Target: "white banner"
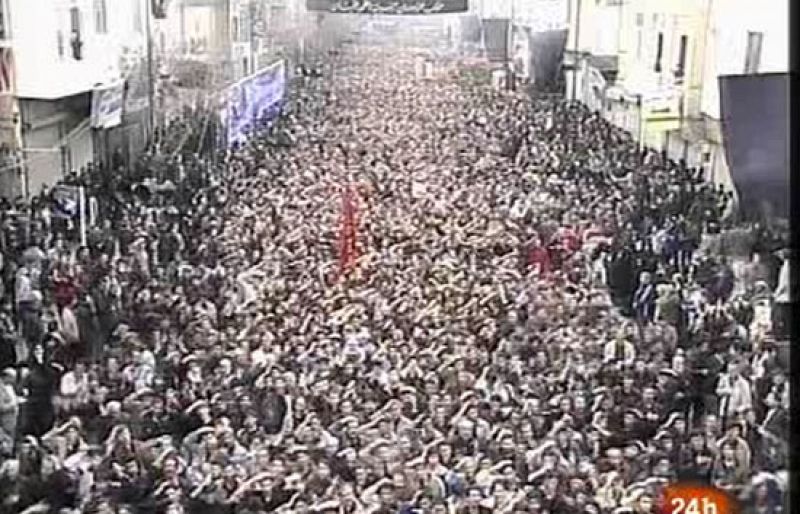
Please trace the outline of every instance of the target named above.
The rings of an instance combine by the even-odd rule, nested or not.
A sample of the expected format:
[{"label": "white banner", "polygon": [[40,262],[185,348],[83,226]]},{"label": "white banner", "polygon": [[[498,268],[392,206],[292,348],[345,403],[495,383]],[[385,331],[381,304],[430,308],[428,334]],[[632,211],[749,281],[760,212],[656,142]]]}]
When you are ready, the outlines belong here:
[{"label": "white banner", "polygon": [[505,87],[506,74],[506,70],[492,70],[492,85],[495,90],[500,91]]},{"label": "white banner", "polygon": [[93,93],[92,104],[92,122],[91,124],[93,128],[111,128],[121,124],[123,110],[124,82],[121,81],[113,84],[95,89]]},{"label": "white banner", "polygon": [[605,92],[607,85],[606,81],[598,69],[592,66],[587,66],[584,73],[583,81],[585,89],[584,92],[584,101],[588,108],[593,111],[601,111],[603,108],[603,101],[605,97]]}]

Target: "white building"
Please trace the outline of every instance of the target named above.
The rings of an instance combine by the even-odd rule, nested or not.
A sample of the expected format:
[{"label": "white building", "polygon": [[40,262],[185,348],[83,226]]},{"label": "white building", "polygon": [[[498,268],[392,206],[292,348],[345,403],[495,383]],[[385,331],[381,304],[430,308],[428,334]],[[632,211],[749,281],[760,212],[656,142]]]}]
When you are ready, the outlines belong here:
[{"label": "white building", "polygon": [[690,159],[704,168],[708,178],[729,186],[732,184],[725,155],[721,127],[719,81],[719,76],[777,73],[787,73],[789,69],[789,0],[767,0],[757,3],[738,0],[713,1],[705,0],[703,4],[705,11],[704,38],[700,45],[701,65],[699,69],[699,90],[694,105],[690,106],[683,132],[684,139],[689,141]]},{"label": "white building", "polygon": [[618,0],[566,0],[566,15],[569,27],[566,42],[564,65],[565,93],[566,98],[579,100],[594,110],[602,111],[607,86],[615,80],[619,67],[619,57],[622,52],[622,42],[620,36],[624,19],[623,15],[622,2]]},{"label": "white building", "polygon": [[15,94],[14,62],[14,55],[11,43],[10,20],[8,14],[8,7],[5,0],[0,0],[0,165],[0,196],[11,199],[20,194],[21,170],[19,163],[21,159],[19,136],[19,112]]},{"label": "white building", "polygon": [[34,5],[30,0],[5,0],[4,19],[7,23],[10,43],[14,56],[15,95],[18,102],[21,144],[25,163],[27,193],[37,194],[43,184],[51,184],[65,173],[78,170],[93,160],[96,150],[92,130],[89,125],[92,90],[99,85],[118,81],[131,60],[142,57],[145,44],[145,20],[147,4],[144,0],[41,0]]},{"label": "white building", "polygon": [[742,0],[727,0],[723,2],[709,2],[711,10],[707,33],[708,37],[704,62],[704,75],[712,80],[705,80],[702,88],[701,112],[714,119],[719,120],[719,92],[716,77],[724,75],[775,73],[787,73],[789,66],[789,0],[768,0],[758,3],[749,2]]},{"label": "white building", "polygon": [[511,50],[515,74],[519,77],[530,80],[532,84],[537,82],[536,70],[543,70],[538,60],[546,59],[554,37],[558,38],[557,33],[566,29],[568,20],[568,0],[514,0],[511,7],[512,22],[513,30]]},{"label": "white building", "polygon": [[[507,36],[507,44],[515,75],[519,79],[527,79],[535,82],[534,72],[536,56],[539,49],[534,47],[542,44],[541,39],[536,41],[536,35],[567,29],[567,18],[568,0],[471,0],[469,9],[483,20],[509,20],[510,32]],[[486,42],[486,35],[484,25],[482,37],[485,48]]]},{"label": "white building", "polygon": [[[719,77],[727,75],[786,72],[788,68],[788,0],[767,0],[757,3],[740,0],[568,0],[570,26],[565,63],[566,97],[573,97],[598,110],[613,123],[627,130],[644,145],[667,152],[672,159],[686,161],[687,165],[703,169],[707,178],[730,186],[730,181],[720,127]],[[597,98],[599,90],[604,90],[604,99]]]}]

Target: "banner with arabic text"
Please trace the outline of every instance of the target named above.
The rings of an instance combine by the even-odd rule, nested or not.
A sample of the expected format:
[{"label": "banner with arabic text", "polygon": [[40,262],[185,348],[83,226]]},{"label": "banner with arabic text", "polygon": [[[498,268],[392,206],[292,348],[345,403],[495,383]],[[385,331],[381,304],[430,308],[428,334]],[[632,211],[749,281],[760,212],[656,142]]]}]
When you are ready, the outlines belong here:
[{"label": "banner with arabic text", "polygon": [[286,73],[284,61],[279,61],[265,69],[238,82],[228,89],[228,99],[224,114],[225,123],[227,128],[229,145],[245,142],[254,131],[264,124],[268,124],[277,117],[285,94],[286,86]]},{"label": "banner with arabic text", "polygon": [[409,15],[456,13],[468,12],[469,0],[332,0],[307,0],[305,8],[309,11],[357,14],[376,14]]}]

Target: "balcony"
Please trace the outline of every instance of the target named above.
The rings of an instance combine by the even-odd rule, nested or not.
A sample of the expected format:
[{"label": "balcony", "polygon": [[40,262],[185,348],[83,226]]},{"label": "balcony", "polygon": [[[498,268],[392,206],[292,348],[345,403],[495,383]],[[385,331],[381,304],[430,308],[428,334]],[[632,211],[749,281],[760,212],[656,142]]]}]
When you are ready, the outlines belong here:
[{"label": "balcony", "polygon": [[582,51],[576,52],[573,50],[565,50],[562,68],[565,71],[570,71],[580,67],[582,61],[586,61],[588,65],[598,70],[603,76],[605,80],[611,83],[615,81],[619,68],[619,60],[617,55],[594,55],[589,52]]}]

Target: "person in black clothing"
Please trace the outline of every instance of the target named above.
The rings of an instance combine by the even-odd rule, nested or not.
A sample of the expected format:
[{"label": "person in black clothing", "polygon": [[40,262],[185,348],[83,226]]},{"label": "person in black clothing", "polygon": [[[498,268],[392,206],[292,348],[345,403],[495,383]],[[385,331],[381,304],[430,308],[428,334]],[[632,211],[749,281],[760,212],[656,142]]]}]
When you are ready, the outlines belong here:
[{"label": "person in black clothing", "polygon": [[45,354],[45,350],[42,345],[37,345],[32,348],[31,358],[28,364],[28,373],[24,381],[24,387],[27,391],[26,418],[24,425],[23,434],[39,437],[43,435],[51,429],[55,420],[55,410],[53,402],[53,397],[60,379],[60,371],[57,366],[50,362]]},{"label": "person in black clothing", "polygon": [[608,271],[609,283],[612,293],[614,303],[626,312],[630,312],[631,299],[636,286],[636,279],[633,256],[627,249],[617,250],[611,254],[610,263]]},{"label": "person in black clothing", "polygon": [[13,323],[11,302],[6,300],[0,303],[0,369],[4,369],[17,364],[17,341],[18,337]]}]

